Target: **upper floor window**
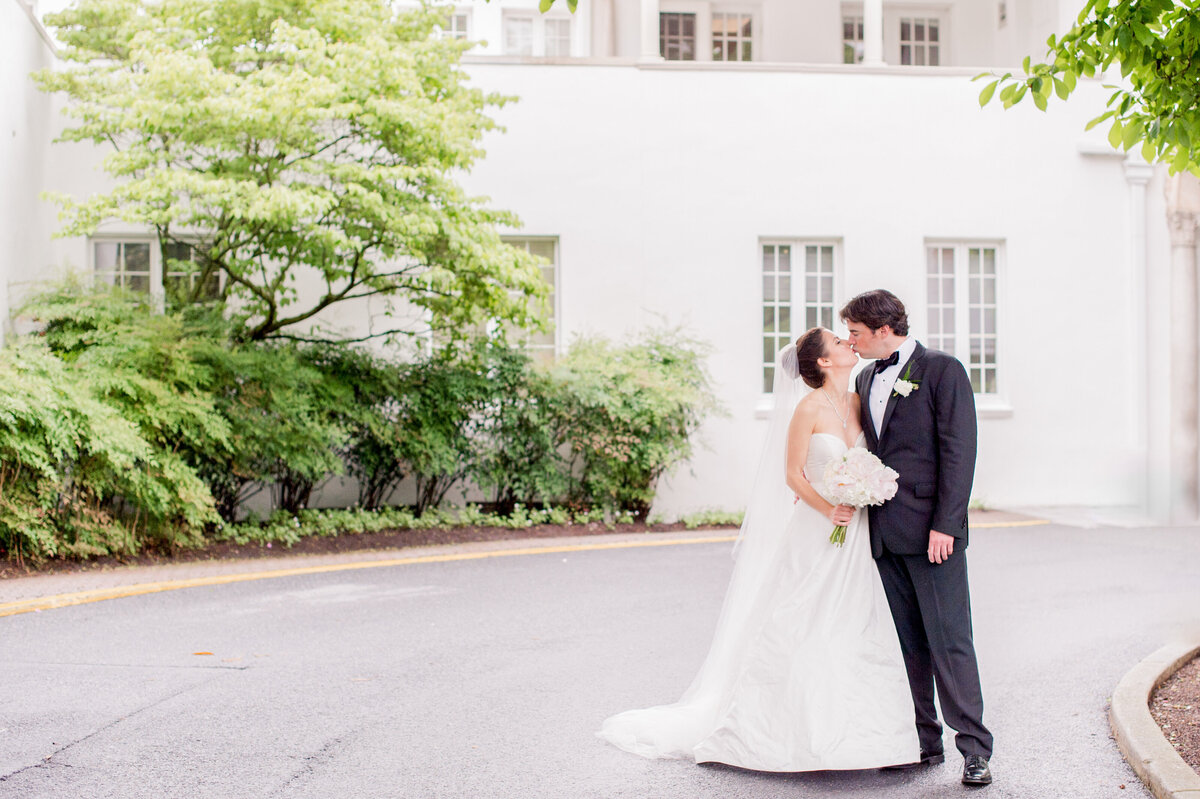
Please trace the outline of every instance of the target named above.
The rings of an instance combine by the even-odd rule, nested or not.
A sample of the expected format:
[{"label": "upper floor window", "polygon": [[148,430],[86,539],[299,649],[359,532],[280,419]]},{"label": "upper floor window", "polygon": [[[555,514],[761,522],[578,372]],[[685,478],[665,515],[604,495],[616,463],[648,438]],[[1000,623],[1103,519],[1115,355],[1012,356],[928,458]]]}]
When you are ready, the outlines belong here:
[{"label": "upper floor window", "polygon": [[712,56],[714,61],[752,61],[753,19],[749,13],[740,12],[714,12],[712,16]]},{"label": "upper floor window", "polygon": [[905,65],[919,65],[938,66],[940,62],[939,54],[940,42],[939,19],[931,17],[901,17],[900,22],[900,64]]},{"label": "upper floor window", "polygon": [[999,303],[997,287],[1000,247],[994,244],[939,243],[927,245],[927,305],[926,316],[929,346],[956,356],[965,363],[975,394],[999,394],[1000,376],[998,356],[998,318]]},{"label": "upper floor window", "polygon": [[764,241],[761,245],[763,298],[762,367],[762,391],[767,394],[773,389],[774,365],[778,352],[804,330],[817,326],[832,328],[834,323],[835,242]]},{"label": "upper floor window", "polygon": [[563,57],[572,56],[572,19],[565,17],[560,17],[514,13],[505,15],[503,21],[503,51],[506,55]]},{"label": "upper floor window", "polygon": [[449,13],[444,23],[439,27],[438,32],[439,37],[451,39],[465,39],[469,37],[469,22],[470,16],[468,11],[455,10]]},{"label": "upper floor window", "polygon": [[660,13],[660,53],[665,60],[696,61],[696,13]]},{"label": "upper floor window", "polygon": [[862,63],[864,54],[863,35],[863,16],[848,15],[843,17],[843,64],[855,64]]}]

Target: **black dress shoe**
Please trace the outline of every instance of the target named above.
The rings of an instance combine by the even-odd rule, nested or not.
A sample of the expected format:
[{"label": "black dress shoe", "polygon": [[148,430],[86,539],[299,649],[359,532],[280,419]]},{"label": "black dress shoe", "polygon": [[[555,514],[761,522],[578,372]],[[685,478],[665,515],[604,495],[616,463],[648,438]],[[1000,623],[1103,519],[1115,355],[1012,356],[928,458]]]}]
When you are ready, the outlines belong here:
[{"label": "black dress shoe", "polygon": [[945,761],[944,751],[928,752],[922,749],[919,761],[908,763],[888,766],[884,766],[882,770],[909,770],[924,766],[929,766],[942,763]]},{"label": "black dress shoe", "polygon": [[989,785],[992,781],[992,777],[987,759],[980,755],[969,755],[965,757],[962,781],[963,785],[980,786]]}]

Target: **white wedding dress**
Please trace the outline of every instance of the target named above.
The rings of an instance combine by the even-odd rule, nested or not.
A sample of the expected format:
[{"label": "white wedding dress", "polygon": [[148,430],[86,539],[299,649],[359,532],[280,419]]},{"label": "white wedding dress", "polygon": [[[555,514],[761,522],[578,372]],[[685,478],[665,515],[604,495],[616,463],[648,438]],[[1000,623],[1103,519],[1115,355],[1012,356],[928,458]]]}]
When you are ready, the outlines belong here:
[{"label": "white wedding dress", "polygon": [[[866,511],[857,511],[848,527],[843,548],[829,543],[830,521],[800,500],[790,514],[784,535],[767,551],[751,552],[762,564],[734,574],[711,651],[695,681],[677,704],[624,712],[605,721],[598,735],[623,749],[647,757],[682,757],[758,770],[783,772],[858,769],[913,762],[920,758],[913,706],[897,637],[878,572],[871,558]],[[846,451],[845,441],[834,435],[816,434],[811,438],[805,472],[816,485],[828,462]]]}]

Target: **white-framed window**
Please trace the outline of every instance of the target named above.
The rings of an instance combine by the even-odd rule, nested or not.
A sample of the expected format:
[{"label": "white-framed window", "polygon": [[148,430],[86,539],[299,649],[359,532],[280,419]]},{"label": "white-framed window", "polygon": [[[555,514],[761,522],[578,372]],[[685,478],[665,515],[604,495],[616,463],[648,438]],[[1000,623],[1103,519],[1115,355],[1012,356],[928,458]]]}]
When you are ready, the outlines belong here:
[{"label": "white-framed window", "polygon": [[935,66],[940,65],[940,20],[935,17],[903,16],[899,20],[900,40],[900,65]]},{"label": "white-framed window", "polygon": [[470,15],[469,10],[455,9],[448,13],[445,22],[437,29],[438,37],[445,39],[469,39]]},{"label": "white-framed window", "polygon": [[864,54],[863,19],[862,15],[844,15],[842,20],[843,36],[843,64],[862,64]]},{"label": "white-framed window", "polygon": [[764,240],[760,242],[761,260],[763,325],[762,332],[762,392],[770,394],[773,384],[775,363],[778,352],[803,331],[816,326],[832,329],[835,319],[835,283],[837,272],[838,244],[832,241]]},{"label": "white-framed window", "polygon": [[92,241],[93,277],[99,282],[133,291],[149,293],[152,285],[151,264],[152,252],[155,248],[151,240],[114,240],[102,239]]},{"label": "white-framed window", "polygon": [[751,61],[753,53],[753,15],[744,11],[713,11],[712,16],[712,61]]},{"label": "white-framed window", "polygon": [[503,53],[507,55],[542,57],[567,57],[572,55],[573,21],[570,17],[528,13],[506,13],[503,18]]},{"label": "white-framed window", "polygon": [[549,295],[547,303],[549,314],[547,329],[543,331],[534,331],[525,335],[524,345],[533,357],[540,360],[552,360],[558,351],[559,245],[558,239],[551,237],[506,237],[502,239],[508,244],[522,249],[544,260],[540,267],[543,278],[549,286]]},{"label": "white-framed window", "polygon": [[534,17],[530,15],[507,14],[503,20],[503,30],[504,52],[507,55],[533,56],[533,39]]},{"label": "white-framed window", "polygon": [[[128,236],[124,237],[96,237],[91,240],[92,274],[96,281],[157,297],[164,297],[171,304],[183,303],[193,296],[193,291],[201,278],[198,266],[197,242],[173,242],[160,247],[157,241],[149,237]],[[210,275],[195,298],[199,300],[215,300],[221,296],[221,284],[219,275]]]},{"label": "white-framed window", "polygon": [[660,54],[665,60],[696,61],[697,45],[696,13],[663,12],[659,14],[660,26]]},{"label": "white-framed window", "polygon": [[1001,269],[1002,247],[1000,243],[937,242],[926,244],[926,324],[928,345],[959,358],[966,366],[975,394],[1000,395],[1002,374],[999,367],[999,298],[998,283]]}]

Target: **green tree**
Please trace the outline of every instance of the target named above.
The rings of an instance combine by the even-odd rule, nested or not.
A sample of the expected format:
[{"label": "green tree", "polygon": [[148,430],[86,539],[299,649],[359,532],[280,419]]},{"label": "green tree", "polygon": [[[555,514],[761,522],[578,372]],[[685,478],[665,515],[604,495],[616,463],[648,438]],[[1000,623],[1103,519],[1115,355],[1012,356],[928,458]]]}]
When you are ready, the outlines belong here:
[{"label": "green tree", "polygon": [[1200,174],[1196,148],[1200,145],[1200,58],[1195,57],[1200,51],[1200,0],[1089,0],[1077,18],[1077,25],[1060,37],[1051,35],[1045,63],[1032,64],[1028,56],[1023,63],[1024,76],[984,74],[975,78],[994,77],[980,93],[980,105],[986,105],[996,96],[1007,109],[1029,95],[1039,109],[1045,111],[1053,94],[1065,101],[1076,88],[1079,78],[1099,75],[1117,63],[1125,85],[1112,86],[1107,111],[1089,122],[1089,128],[1112,119],[1108,138],[1112,145],[1127,150],[1140,143],[1142,155],[1149,161],[1161,160],[1169,164],[1172,174],[1186,169]]},{"label": "green tree", "polygon": [[[157,232],[166,262],[179,245],[200,240],[193,264],[168,263],[194,270],[195,300],[220,276],[246,340],[288,336],[286,329],[341,301],[386,296],[392,310],[445,328],[449,339],[489,317],[527,326],[539,324],[546,290],[532,257],[501,242],[496,225],[518,223],[513,215],[487,208],[484,199],[469,197],[454,179],[481,157],[480,137],[495,124],[483,111],[510,99],[468,87],[459,59],[469,45],[431,35],[445,11],[429,6],[401,12],[381,0],[81,0],[69,10],[49,16],[72,68],[42,71],[35,76],[42,89],[68,95],[67,113],[77,121],[61,139],[100,143],[110,149],[103,166],[117,181],[114,190],[82,200],[57,195],[65,219],[63,235],[87,235],[109,218],[148,225]],[[414,333],[411,321],[373,335]]]}]

